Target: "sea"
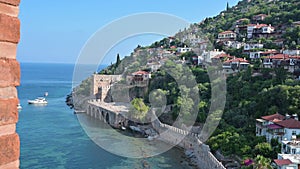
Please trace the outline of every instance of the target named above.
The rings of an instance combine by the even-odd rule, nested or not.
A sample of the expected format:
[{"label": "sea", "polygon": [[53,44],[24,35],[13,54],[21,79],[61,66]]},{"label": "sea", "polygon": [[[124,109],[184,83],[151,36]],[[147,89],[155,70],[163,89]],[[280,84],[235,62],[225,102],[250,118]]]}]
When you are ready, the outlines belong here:
[{"label": "sea", "polygon": [[[145,168],[158,169],[164,168],[171,169],[179,169],[190,168],[186,162],[183,150],[175,147],[164,153],[150,158],[139,159],[133,158],[127,158],[112,154],[103,149],[93,142],[84,131],[78,120],[78,116],[86,116],[85,114],[75,115],[72,110],[65,103],[66,95],[72,91],[72,80],[74,65],[70,64],[36,63],[21,63],[21,84],[18,88],[18,95],[22,108],[19,112],[19,121],[17,125],[17,131],[20,137],[21,144],[20,147],[20,168],[23,169],[141,169]],[[49,104],[42,106],[31,105],[27,104],[27,100],[37,98],[35,97],[43,96],[45,92],[48,92],[47,100]],[[100,121],[92,120],[91,123],[103,123]]]}]

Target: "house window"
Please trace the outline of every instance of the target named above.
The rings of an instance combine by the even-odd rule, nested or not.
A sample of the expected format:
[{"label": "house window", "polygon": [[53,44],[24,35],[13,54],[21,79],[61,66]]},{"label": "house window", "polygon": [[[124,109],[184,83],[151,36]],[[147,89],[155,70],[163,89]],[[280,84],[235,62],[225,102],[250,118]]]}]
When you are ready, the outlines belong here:
[{"label": "house window", "polygon": [[292,149],[292,154],[296,154],[296,149]]},{"label": "house window", "polygon": [[296,135],[296,131],[292,131],[292,135]]},{"label": "house window", "polygon": [[286,149],[286,145],[284,143],[283,145],[283,149],[285,150]]}]

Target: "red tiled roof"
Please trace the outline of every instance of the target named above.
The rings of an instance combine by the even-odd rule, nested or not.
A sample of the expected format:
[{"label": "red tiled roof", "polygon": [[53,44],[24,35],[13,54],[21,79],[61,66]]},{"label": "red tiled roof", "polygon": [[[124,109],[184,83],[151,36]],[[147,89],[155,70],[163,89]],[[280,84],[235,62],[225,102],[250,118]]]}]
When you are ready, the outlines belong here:
[{"label": "red tiled roof", "polygon": [[144,71],[138,71],[131,74],[136,75],[143,75],[150,74],[148,72]]},{"label": "red tiled roof", "polygon": [[225,31],[220,33],[218,34],[224,34],[235,33],[232,31]]},{"label": "red tiled roof", "polygon": [[263,16],[269,16],[265,14],[257,14],[259,15],[255,15],[254,17]]},{"label": "red tiled roof", "polygon": [[300,56],[291,56],[288,58],[296,59],[300,59]]},{"label": "red tiled roof", "polygon": [[240,19],[239,19],[235,22],[245,21],[246,20],[250,20],[247,18],[242,18]]},{"label": "red tiled roof", "polygon": [[281,166],[285,165],[294,164],[288,159],[276,159],[273,161],[277,164],[275,165]]},{"label": "red tiled roof", "polygon": [[290,55],[282,54],[278,54],[273,56],[269,56],[266,58],[273,59],[287,59],[291,56]]},{"label": "red tiled roof", "polygon": [[223,63],[227,63],[236,62],[241,62],[248,63],[248,61],[242,58],[233,58],[235,59],[228,60]]},{"label": "red tiled roof", "polygon": [[261,53],[263,54],[278,54],[278,51],[274,50],[270,50],[272,51],[267,51]]},{"label": "red tiled roof", "polygon": [[246,26],[256,26],[258,24],[249,24]]},{"label": "red tiled roof", "polygon": [[[249,24],[246,26],[250,27],[248,26],[252,26],[256,28],[269,27],[269,25],[265,24]],[[272,28],[273,28],[273,27],[272,26]]]},{"label": "red tiled roof", "polygon": [[263,119],[268,121],[272,121],[276,120],[276,119],[281,121],[285,119],[285,116],[284,116],[280,114],[277,113],[272,115],[260,117]]},{"label": "red tiled roof", "polygon": [[280,126],[275,124],[271,124],[267,126],[267,128],[272,129],[279,129],[283,127]]},{"label": "red tiled roof", "polygon": [[260,24],[256,25],[256,28],[268,27],[268,25],[264,24]]},{"label": "red tiled roof", "polygon": [[295,129],[300,129],[300,121],[296,120],[291,118],[292,119],[289,119],[277,122],[275,123],[286,128]]},{"label": "red tiled roof", "polygon": [[233,58],[233,57],[227,54],[223,53],[219,54],[212,58],[218,59],[223,58]]}]

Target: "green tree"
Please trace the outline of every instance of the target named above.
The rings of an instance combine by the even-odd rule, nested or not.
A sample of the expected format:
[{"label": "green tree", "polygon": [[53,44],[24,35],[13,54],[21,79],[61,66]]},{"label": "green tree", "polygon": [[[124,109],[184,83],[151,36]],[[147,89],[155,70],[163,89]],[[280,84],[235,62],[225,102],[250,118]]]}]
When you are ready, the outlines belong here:
[{"label": "green tree", "polygon": [[272,150],[273,152],[271,145],[269,143],[265,142],[263,143],[259,143],[255,146],[254,151],[255,154],[257,155],[261,155],[265,157],[271,157],[272,155]]},{"label": "green tree", "polygon": [[229,155],[234,154],[241,155],[243,151],[244,152],[248,153],[249,151],[249,147],[245,146],[246,142],[244,138],[244,136],[239,135],[237,132],[233,131],[226,131],[210,138],[207,143],[212,149],[213,151],[220,150],[221,150],[222,154],[225,155]]},{"label": "green tree", "polygon": [[275,71],[276,77],[276,81],[277,79],[278,83],[283,84],[287,77],[287,71],[283,69],[285,68],[276,68]]},{"label": "green tree", "polygon": [[229,2],[227,2],[226,10],[228,11],[230,9]]},{"label": "green tree", "polygon": [[119,66],[121,62],[119,52],[117,55],[116,67],[118,67]]},{"label": "green tree", "polygon": [[149,107],[144,103],[143,99],[139,98],[136,98],[131,101],[131,105],[129,109],[129,116],[132,120],[137,122],[139,123],[143,123],[147,122],[147,116],[149,109]]},{"label": "green tree", "polygon": [[255,163],[254,168],[257,169],[272,169],[273,167],[271,165],[271,160],[260,155],[258,155],[255,159]]}]

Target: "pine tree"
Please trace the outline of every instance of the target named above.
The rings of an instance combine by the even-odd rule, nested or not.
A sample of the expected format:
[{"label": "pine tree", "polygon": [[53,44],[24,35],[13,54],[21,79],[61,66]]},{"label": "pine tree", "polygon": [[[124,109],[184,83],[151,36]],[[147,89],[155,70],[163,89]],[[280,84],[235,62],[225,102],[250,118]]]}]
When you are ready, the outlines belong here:
[{"label": "pine tree", "polygon": [[229,2],[227,2],[227,6],[226,10],[228,11],[230,7],[229,6]]},{"label": "pine tree", "polygon": [[116,67],[118,67],[119,66],[121,61],[120,62],[120,57],[118,53],[117,56]]}]

